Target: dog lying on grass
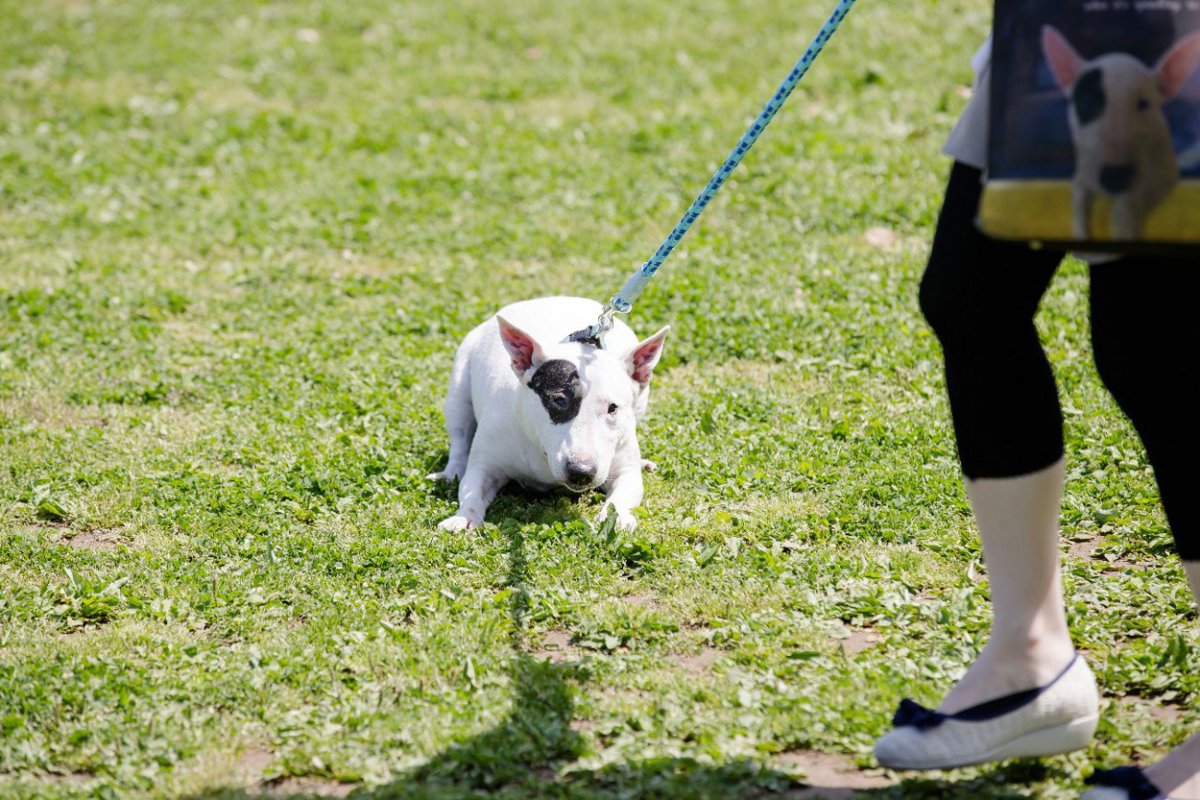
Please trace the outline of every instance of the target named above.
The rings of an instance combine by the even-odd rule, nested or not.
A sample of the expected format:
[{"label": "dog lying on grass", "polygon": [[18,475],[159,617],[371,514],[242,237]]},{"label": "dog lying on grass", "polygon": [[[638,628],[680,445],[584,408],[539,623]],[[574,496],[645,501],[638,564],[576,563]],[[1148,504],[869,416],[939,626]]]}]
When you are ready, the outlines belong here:
[{"label": "dog lying on grass", "polygon": [[565,337],[597,320],[603,308],[598,302],[579,298],[551,297],[513,303],[469,333],[457,350],[444,409],[451,449],[445,469],[429,476],[432,480],[459,481],[457,513],[438,524],[443,530],[461,530],[482,524],[486,510],[500,488],[511,480],[538,491],[561,487],[580,493],[602,488],[621,528],[630,531],[637,524],[631,512],[643,499],[642,460],[635,428],[647,408],[651,374],[660,357],[668,327],[640,342],[626,324],[616,319],[601,348],[581,342],[561,343]]},{"label": "dog lying on grass", "polygon": [[1084,59],[1053,25],[1042,28],[1042,48],[1057,84],[1069,99],[1069,123],[1076,156],[1076,167],[1072,185],[1072,235],[1078,239],[1091,239],[1090,215],[1095,196],[1112,197],[1111,228],[1114,239],[1139,239],[1149,213],[1170,194],[1178,182],[1180,165],[1173,149],[1170,131],[1162,107],[1181,90],[1200,63],[1200,32],[1185,36],[1169,49],[1152,69],[1127,53],[1108,53],[1090,60]]}]

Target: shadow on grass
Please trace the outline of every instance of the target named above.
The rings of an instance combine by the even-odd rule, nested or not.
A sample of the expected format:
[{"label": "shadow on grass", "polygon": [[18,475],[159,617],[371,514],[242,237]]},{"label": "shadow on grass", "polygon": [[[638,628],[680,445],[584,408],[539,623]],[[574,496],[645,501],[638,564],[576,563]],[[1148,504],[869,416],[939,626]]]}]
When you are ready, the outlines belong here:
[{"label": "shadow on grass", "polygon": [[[1016,763],[957,784],[928,780],[908,780],[886,788],[856,789],[845,786],[811,786],[796,782],[792,776],[748,760],[712,765],[688,758],[664,757],[627,761],[595,769],[561,770],[585,754],[586,740],[573,728],[575,687],[590,678],[581,662],[553,662],[539,659],[525,650],[524,621],[528,606],[523,536],[517,529],[511,533],[509,585],[513,590],[510,612],[514,623],[514,653],[509,668],[515,695],[510,716],[496,727],[450,748],[385,785],[357,788],[349,797],[365,800],[466,800],[470,798],[589,800],[768,800],[819,800],[926,798],[930,800],[1020,800],[1027,797],[1004,784],[1040,782],[1051,775],[1047,767],[1036,762]],[[264,796],[297,800],[329,795],[320,791],[286,791],[286,783],[252,789],[216,789],[189,796],[189,800],[247,800]]]},{"label": "shadow on grass", "polygon": [[[566,523],[585,521],[590,513],[599,516],[603,503],[598,492],[590,506],[584,497],[565,488],[558,488],[543,491],[522,487],[514,482],[503,487],[489,507],[485,520],[494,523],[505,521],[520,525]],[[428,481],[431,497],[457,505],[458,482]],[[429,462],[436,465],[432,469],[439,469],[445,458]],[[431,524],[436,524],[439,518],[431,518]],[[446,514],[454,513],[451,508]]]}]

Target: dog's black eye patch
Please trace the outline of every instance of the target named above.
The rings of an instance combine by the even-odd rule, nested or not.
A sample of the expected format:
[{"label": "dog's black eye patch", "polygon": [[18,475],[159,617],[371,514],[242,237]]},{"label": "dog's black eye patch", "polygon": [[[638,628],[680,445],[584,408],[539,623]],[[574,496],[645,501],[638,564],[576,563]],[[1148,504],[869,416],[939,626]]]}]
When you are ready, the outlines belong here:
[{"label": "dog's black eye patch", "polygon": [[1106,98],[1103,86],[1101,69],[1092,69],[1085,73],[1078,79],[1072,92],[1071,101],[1076,113],[1079,124],[1085,125],[1099,118],[1103,113],[1106,102]]},{"label": "dog's black eye patch", "polygon": [[579,414],[583,392],[576,365],[566,360],[555,359],[544,362],[535,372],[528,385],[539,397],[552,422],[556,424],[563,424],[571,421]]}]

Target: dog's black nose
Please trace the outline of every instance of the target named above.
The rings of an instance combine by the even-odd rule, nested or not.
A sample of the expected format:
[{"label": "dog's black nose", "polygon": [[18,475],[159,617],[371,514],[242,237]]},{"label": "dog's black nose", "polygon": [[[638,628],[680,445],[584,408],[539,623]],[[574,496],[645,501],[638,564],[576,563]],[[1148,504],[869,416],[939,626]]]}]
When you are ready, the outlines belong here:
[{"label": "dog's black nose", "polygon": [[1135,170],[1132,165],[1107,165],[1101,168],[1099,176],[1100,184],[1105,191],[1114,194],[1121,194],[1129,189],[1133,181]]},{"label": "dog's black nose", "polygon": [[579,487],[589,486],[594,480],[598,471],[594,465],[581,462],[569,462],[566,467],[566,477],[568,485]]}]

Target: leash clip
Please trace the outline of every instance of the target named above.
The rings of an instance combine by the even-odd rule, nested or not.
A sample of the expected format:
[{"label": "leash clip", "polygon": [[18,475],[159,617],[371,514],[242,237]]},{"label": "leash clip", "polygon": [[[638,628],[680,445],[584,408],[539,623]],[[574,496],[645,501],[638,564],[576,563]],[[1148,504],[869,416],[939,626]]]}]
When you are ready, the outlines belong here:
[{"label": "leash clip", "polygon": [[564,339],[563,343],[577,342],[591,345],[599,349],[603,349],[603,342],[606,335],[613,327],[613,319],[617,309],[611,304],[603,310],[596,323],[588,327],[571,333]]}]

